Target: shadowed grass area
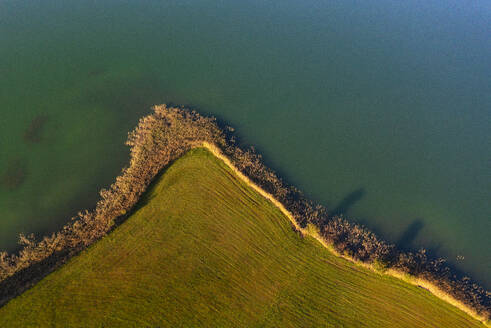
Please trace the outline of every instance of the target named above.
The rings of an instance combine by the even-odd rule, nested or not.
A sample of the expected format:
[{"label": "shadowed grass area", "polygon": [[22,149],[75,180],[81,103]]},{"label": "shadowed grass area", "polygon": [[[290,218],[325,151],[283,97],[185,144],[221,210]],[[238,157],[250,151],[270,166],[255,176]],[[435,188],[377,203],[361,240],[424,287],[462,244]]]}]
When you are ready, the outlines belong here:
[{"label": "shadowed grass area", "polygon": [[32,288],[0,309],[0,327],[302,327],[483,327],[480,323],[456,308],[438,299],[423,289],[408,284],[398,279],[372,272],[333,255],[313,238],[303,237],[292,229],[290,222],[278,209],[239,179],[224,163],[205,149],[194,149],[171,165],[144,197],[142,206],[121,226]]}]

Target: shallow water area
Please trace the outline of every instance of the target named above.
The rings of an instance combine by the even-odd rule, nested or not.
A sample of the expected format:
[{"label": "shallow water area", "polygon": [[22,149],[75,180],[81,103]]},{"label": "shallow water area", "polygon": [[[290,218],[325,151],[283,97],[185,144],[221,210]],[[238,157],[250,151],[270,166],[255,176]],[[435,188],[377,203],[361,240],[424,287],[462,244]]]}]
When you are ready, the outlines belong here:
[{"label": "shallow water area", "polygon": [[485,1],[418,1],[404,4],[385,0],[372,3],[309,1],[133,1],[75,2],[3,0],[0,7],[0,249],[15,249],[18,232],[34,232],[38,235],[54,231],[81,210],[96,204],[99,189],[110,184],[129,158],[124,143],[127,134],[149,110],[150,105],[164,102],[192,106],[204,113],[211,113],[235,127],[244,143],[255,145],[280,175],[335,212],[356,218],[379,234],[405,248],[429,247],[435,255],[447,257],[452,263],[489,287],[491,283],[491,191],[489,187],[491,132],[491,46],[491,5]]}]

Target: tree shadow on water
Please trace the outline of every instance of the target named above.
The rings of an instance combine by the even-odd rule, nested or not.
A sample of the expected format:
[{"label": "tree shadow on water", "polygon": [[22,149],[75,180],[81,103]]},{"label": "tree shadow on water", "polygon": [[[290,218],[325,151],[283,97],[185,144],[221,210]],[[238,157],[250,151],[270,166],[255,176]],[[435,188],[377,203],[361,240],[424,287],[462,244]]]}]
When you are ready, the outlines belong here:
[{"label": "tree shadow on water", "polygon": [[363,198],[365,194],[366,193],[364,188],[360,188],[345,196],[343,199],[333,211],[331,211],[331,215],[335,216],[337,215],[346,214],[352,206],[353,206]]},{"label": "tree shadow on water", "polygon": [[410,223],[406,229],[403,232],[399,238],[396,243],[401,249],[407,250],[412,248],[413,241],[415,240],[421,230],[424,226],[424,223],[422,219],[416,219],[411,223]]}]

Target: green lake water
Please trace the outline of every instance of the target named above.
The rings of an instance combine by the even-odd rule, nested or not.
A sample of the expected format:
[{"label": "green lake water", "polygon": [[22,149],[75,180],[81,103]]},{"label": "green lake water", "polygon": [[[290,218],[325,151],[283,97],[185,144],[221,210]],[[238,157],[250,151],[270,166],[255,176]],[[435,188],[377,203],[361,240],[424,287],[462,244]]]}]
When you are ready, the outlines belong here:
[{"label": "green lake water", "polygon": [[406,248],[428,247],[434,255],[447,257],[453,265],[491,287],[491,1],[386,1],[239,0],[233,1],[186,0],[174,1],[44,1],[0,0],[0,249],[14,249],[19,232],[43,234],[57,230],[80,210],[95,205],[101,188],[110,184],[129,158],[124,139],[153,103],[183,104],[214,115],[235,127],[244,143],[255,145],[270,166],[311,198],[368,226],[381,236]]}]

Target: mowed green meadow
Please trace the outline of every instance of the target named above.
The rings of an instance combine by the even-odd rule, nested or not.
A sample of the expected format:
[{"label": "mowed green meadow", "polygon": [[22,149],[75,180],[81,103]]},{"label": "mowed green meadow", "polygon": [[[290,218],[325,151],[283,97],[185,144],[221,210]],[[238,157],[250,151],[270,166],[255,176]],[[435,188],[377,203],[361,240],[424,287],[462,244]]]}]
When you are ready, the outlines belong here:
[{"label": "mowed green meadow", "polygon": [[207,150],[200,148],[191,151],[171,165],[151,187],[132,216],[111,233],[44,279],[35,286],[0,309],[0,327],[449,327],[485,327],[465,313],[435,297],[425,290],[388,276],[378,274],[335,256],[314,239],[294,231],[290,222],[275,206],[237,177],[230,168]]}]

